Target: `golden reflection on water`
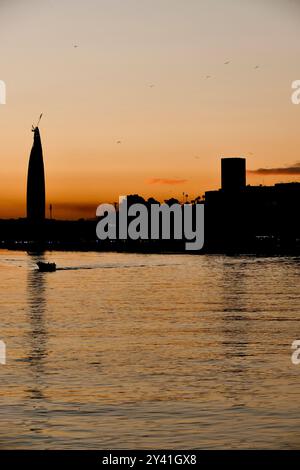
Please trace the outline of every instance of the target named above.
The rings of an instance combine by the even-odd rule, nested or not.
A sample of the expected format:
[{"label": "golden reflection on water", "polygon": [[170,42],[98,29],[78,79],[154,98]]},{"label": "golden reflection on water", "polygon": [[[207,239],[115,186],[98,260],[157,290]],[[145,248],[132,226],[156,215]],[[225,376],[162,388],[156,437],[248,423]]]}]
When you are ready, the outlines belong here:
[{"label": "golden reflection on water", "polygon": [[[298,259],[206,256],[75,253],[45,253],[41,255],[2,251],[0,255],[0,281],[3,288],[1,299],[2,324],[1,337],[7,343],[8,363],[0,369],[1,377],[0,390],[1,448],[295,448],[300,444],[299,378],[300,368],[291,364],[291,342],[300,337],[300,297],[298,292],[300,265]],[[54,273],[38,273],[34,264],[40,259],[55,260],[61,269]]]}]

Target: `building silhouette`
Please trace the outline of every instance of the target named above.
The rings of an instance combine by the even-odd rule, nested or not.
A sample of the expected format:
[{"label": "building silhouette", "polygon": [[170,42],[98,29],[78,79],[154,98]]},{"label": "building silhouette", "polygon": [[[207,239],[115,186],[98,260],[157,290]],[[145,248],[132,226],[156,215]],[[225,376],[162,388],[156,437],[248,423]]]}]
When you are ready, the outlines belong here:
[{"label": "building silhouette", "polygon": [[300,249],[300,219],[298,215],[300,211],[300,183],[279,183],[272,186],[254,186],[246,185],[246,160],[242,158],[222,158],[221,163],[221,189],[214,191],[205,192],[205,249],[210,252],[258,253],[271,252],[298,253]]},{"label": "building silhouette", "polygon": [[246,162],[245,158],[221,158],[221,186],[223,190],[238,190],[243,189],[246,185]]},{"label": "building silhouette", "polygon": [[38,126],[31,129],[34,133],[34,140],[29,159],[27,182],[27,219],[33,222],[39,222],[45,220],[45,178],[44,171],[43,154],[40,134]]}]

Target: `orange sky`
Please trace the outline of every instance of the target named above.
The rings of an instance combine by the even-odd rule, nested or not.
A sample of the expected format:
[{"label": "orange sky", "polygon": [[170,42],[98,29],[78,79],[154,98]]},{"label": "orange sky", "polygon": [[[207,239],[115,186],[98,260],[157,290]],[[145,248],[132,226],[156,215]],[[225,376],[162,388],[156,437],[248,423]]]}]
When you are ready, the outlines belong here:
[{"label": "orange sky", "polygon": [[[27,166],[32,140],[31,126],[42,111],[44,116],[40,127],[45,159],[47,201],[52,203],[55,217],[89,217],[95,214],[94,207],[100,203],[118,200],[119,195],[134,193],[163,199],[171,196],[181,198],[184,191],[193,197],[220,186],[220,156],[246,156],[248,169],[291,166],[300,160],[300,107],[291,103],[291,82],[300,78],[300,6],[298,1],[274,0],[88,0],[26,0],[0,0],[0,79],[5,81],[7,89],[6,105],[0,105],[0,217],[24,217]],[[300,175],[264,175],[248,174],[248,183],[253,184],[300,180]]]}]

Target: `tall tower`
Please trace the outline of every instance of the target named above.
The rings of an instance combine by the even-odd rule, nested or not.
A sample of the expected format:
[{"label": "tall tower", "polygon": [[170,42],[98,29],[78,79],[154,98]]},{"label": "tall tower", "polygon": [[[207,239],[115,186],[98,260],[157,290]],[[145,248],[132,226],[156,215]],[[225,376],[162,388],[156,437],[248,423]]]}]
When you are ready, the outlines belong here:
[{"label": "tall tower", "polygon": [[246,185],[246,158],[221,158],[221,188],[224,190],[234,191],[243,189]]},{"label": "tall tower", "polygon": [[43,221],[45,218],[45,181],[44,170],[43,155],[40,134],[38,126],[32,128],[34,135],[34,140],[30,155],[27,180],[27,218],[33,222]]}]

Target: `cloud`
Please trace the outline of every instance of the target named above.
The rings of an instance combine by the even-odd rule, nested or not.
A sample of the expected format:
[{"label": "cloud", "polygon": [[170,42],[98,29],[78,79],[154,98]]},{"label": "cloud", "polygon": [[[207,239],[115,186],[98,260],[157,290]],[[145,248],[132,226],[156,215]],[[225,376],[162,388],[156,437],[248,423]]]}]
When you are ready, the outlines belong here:
[{"label": "cloud", "polygon": [[183,179],[179,179],[173,178],[175,179],[161,178],[152,178],[147,181],[148,184],[153,184],[170,185],[174,185],[186,183],[189,180]]},{"label": "cloud", "polygon": [[248,170],[248,173],[263,175],[300,175],[300,162],[298,162],[293,165],[285,167],[264,168],[259,168],[255,170]]}]

